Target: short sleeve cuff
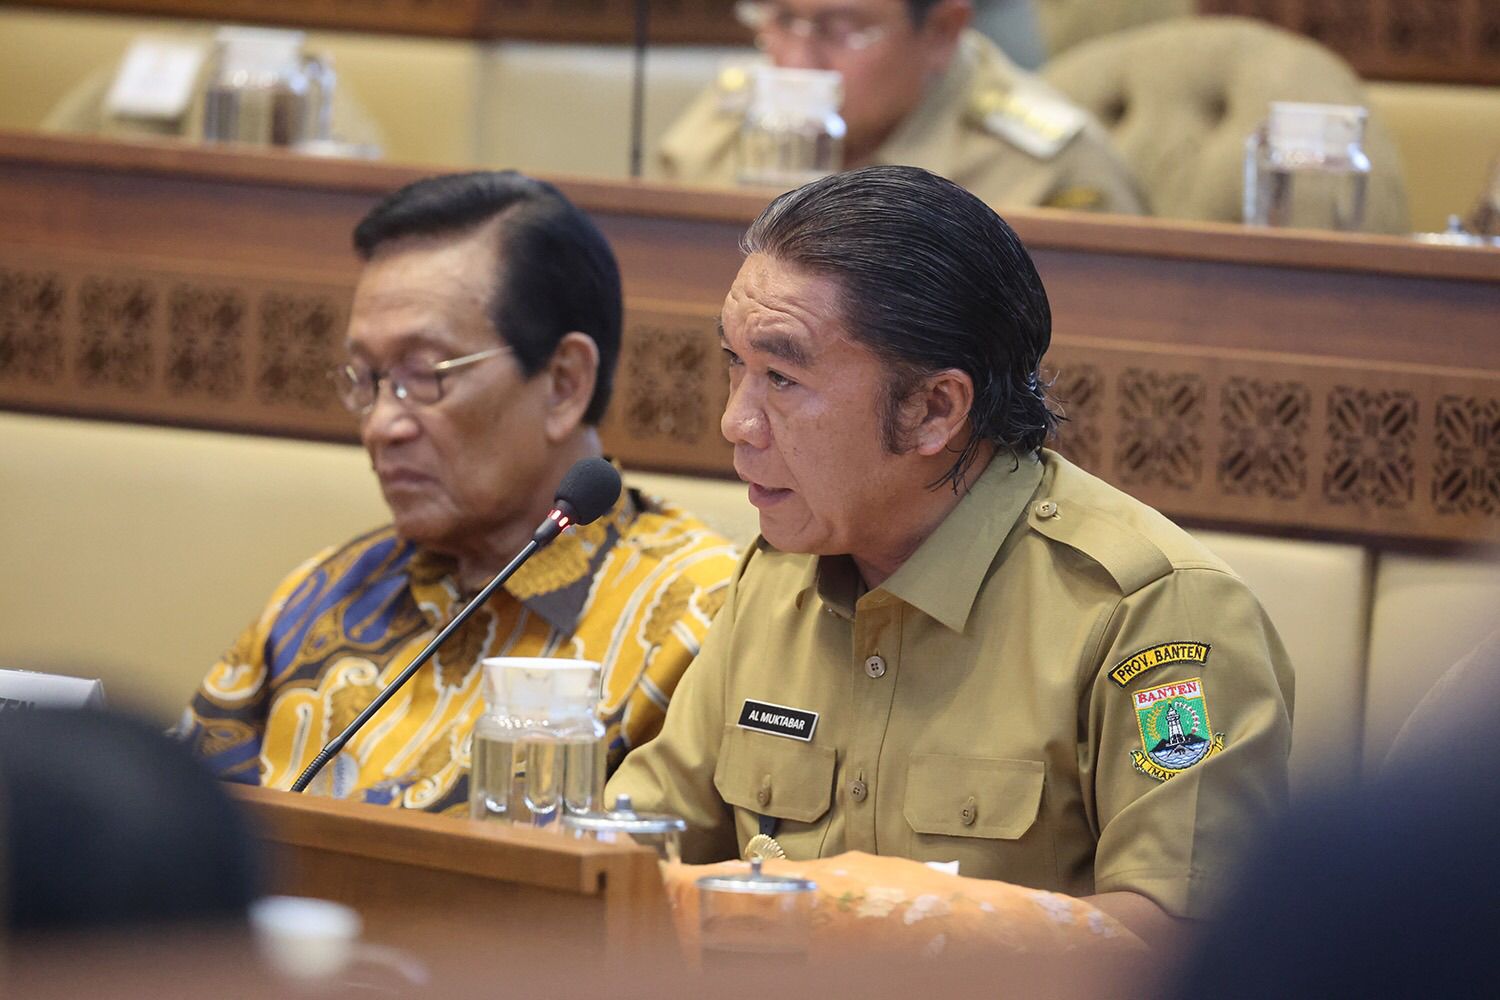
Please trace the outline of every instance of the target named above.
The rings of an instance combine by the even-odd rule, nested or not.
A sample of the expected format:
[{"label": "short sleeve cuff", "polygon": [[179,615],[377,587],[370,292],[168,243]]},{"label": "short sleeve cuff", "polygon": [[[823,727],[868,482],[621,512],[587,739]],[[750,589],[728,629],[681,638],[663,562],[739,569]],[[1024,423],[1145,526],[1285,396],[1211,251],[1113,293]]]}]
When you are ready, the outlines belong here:
[{"label": "short sleeve cuff", "polygon": [[1201,872],[1188,872],[1166,869],[1137,869],[1096,875],[1095,893],[1122,892],[1133,892],[1150,899],[1171,916],[1192,919],[1204,919],[1212,914],[1219,894],[1224,888],[1222,876]]}]

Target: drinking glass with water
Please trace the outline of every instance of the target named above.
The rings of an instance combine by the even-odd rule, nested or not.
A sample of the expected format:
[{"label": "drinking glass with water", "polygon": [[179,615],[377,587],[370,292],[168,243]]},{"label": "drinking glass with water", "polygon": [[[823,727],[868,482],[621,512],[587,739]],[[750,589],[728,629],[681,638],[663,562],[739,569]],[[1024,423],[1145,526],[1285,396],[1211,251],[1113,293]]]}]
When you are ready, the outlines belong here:
[{"label": "drinking glass with water", "polygon": [[1244,174],[1244,221],[1252,225],[1350,231],[1364,228],[1366,193],[1371,165],[1362,145],[1368,116],[1364,107],[1272,102],[1268,120],[1247,138]]}]

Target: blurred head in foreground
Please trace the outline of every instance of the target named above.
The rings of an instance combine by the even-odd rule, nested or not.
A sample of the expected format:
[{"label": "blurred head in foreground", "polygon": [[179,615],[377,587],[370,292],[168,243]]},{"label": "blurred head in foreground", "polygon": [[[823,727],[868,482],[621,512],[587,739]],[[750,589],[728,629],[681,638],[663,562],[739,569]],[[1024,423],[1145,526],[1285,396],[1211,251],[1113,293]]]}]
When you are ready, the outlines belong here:
[{"label": "blurred head in foreground", "polygon": [[144,722],[106,713],[29,710],[0,715],[0,893],[5,903],[5,926],[14,933],[133,927],[170,922],[239,921],[257,892],[256,849],[241,815],[220,786],[188,752]]}]

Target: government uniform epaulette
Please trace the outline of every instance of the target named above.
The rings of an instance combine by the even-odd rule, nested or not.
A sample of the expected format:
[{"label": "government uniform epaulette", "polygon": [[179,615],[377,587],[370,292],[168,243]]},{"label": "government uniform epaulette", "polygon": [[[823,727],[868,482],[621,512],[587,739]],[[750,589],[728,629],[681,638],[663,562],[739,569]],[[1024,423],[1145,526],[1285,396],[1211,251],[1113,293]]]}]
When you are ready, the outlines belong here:
[{"label": "government uniform epaulette", "polygon": [[1063,150],[1084,128],[1088,118],[1084,112],[1042,88],[1022,82],[1015,85],[996,83],[979,87],[973,93],[967,111],[967,119],[972,125],[1008,142],[1037,159],[1050,160]]},{"label": "government uniform epaulette", "polygon": [[1032,503],[1027,515],[1028,523],[1037,532],[1082,554],[1096,563],[1110,575],[1123,595],[1129,595],[1170,574],[1173,569],[1171,561],[1159,546],[1139,530],[1083,503],[1043,499]]}]

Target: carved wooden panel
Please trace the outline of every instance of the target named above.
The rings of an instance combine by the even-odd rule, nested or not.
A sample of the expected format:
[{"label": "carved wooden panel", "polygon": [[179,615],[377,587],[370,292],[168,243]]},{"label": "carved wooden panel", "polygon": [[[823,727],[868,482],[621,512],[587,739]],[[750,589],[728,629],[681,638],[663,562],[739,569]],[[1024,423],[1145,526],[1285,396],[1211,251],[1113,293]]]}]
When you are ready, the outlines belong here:
[{"label": "carved wooden panel", "polygon": [[1262,496],[1283,500],[1298,498],[1307,489],[1307,462],[1311,404],[1310,391],[1307,385],[1287,380],[1267,380],[1232,375],[1222,386],[1223,402],[1219,416],[1224,442],[1216,467],[1217,487],[1227,495],[1246,497]]},{"label": "carved wooden panel", "polygon": [[[1203,523],[1239,523],[1291,526],[1359,535],[1371,533],[1433,539],[1500,539],[1500,375],[1470,371],[1414,369],[1215,349],[1163,350],[1154,346],[1071,340],[1056,343],[1046,359],[1069,420],[1062,425],[1058,449],[1089,470],[1176,517]],[[1082,420],[1063,395],[1080,377],[1085,371],[1091,403]],[[1101,433],[1114,445],[1101,454],[1096,445]]]},{"label": "carved wooden panel", "polygon": [[625,337],[608,418],[601,429],[613,453],[639,458],[654,466],[665,464],[679,470],[724,475],[729,465],[731,450],[719,432],[719,418],[727,401],[728,385],[718,339],[716,318],[707,310],[637,299],[627,310]]},{"label": "carved wooden panel", "polygon": [[[634,37],[635,0],[31,0],[36,6],[211,20],[216,22],[255,23],[304,28],[326,28],[481,39],[515,38],[557,41],[629,43]],[[655,44],[747,44],[750,34],[733,18],[733,0],[650,0],[650,40]]]},{"label": "carved wooden panel", "polygon": [[[1381,239],[1022,211],[1009,213],[1047,284],[1055,325],[1052,390],[1066,412],[1061,444],[1079,463],[1180,519],[1270,530],[1397,539],[1500,540],[1496,412],[1500,405],[1500,252]],[[346,235],[379,195],[419,176],[417,168],[13,135],[0,142],[0,407],[353,441],[355,424],[334,401],[324,374],[338,357],[356,267]],[[764,200],[741,193],[710,193],[645,184],[562,181],[563,190],[596,220],[618,254],[626,292],[626,339],[604,442],[627,464],[644,470],[730,473],[730,454],[717,429],[727,387],[715,344],[714,319],[740,261],[737,240]]]},{"label": "carved wooden panel", "polygon": [[164,374],[165,388],[173,396],[195,396],[214,399],[238,398],[246,381],[245,361],[247,349],[250,303],[244,292],[232,286],[180,283],[173,284],[168,293],[167,353]]},{"label": "carved wooden panel", "polygon": [[1259,18],[1308,36],[1339,53],[1364,77],[1483,84],[1500,84],[1500,4],[1493,0],[1198,0],[1198,10],[1210,14],[1233,14]]},{"label": "carved wooden panel", "polygon": [[1500,399],[1471,395],[1445,395],[1437,400],[1434,412],[1435,435],[1437,452],[1431,491],[1431,501],[1435,510],[1442,515],[1500,517]]},{"label": "carved wooden panel", "polygon": [[[1065,416],[1057,446],[1079,464],[1177,518],[1195,522],[1435,540],[1500,540],[1500,374],[1312,358],[1211,347],[1171,347],[1068,337],[1055,342],[1046,362],[1054,394]],[[112,267],[59,255],[15,254],[0,248],[0,395],[8,407],[349,440],[355,424],[335,401],[327,373],[341,356],[349,288],[258,273],[236,278],[194,272],[194,266]],[[718,429],[728,390],[712,308],[637,298],[628,302],[626,333],[609,417],[602,428],[607,447],[629,466],[730,476],[730,451]]]},{"label": "carved wooden panel", "polygon": [[56,271],[44,268],[8,269],[0,268],[0,384],[9,381],[23,381],[39,386],[55,385],[65,373],[63,311],[65,295],[62,276]]},{"label": "carved wooden panel", "polygon": [[213,427],[253,427],[317,437],[350,437],[353,426],[336,400],[327,374],[341,353],[349,290],[347,285],[319,285],[273,277],[225,279],[178,270],[101,266],[93,262],[0,253],[0,396],[9,405]]}]

